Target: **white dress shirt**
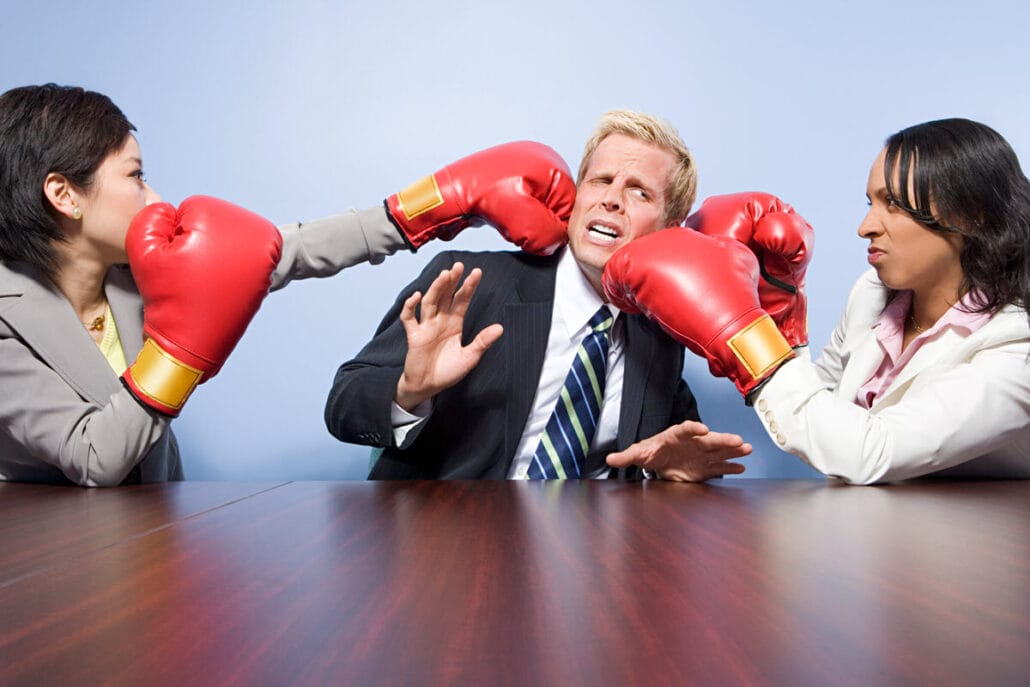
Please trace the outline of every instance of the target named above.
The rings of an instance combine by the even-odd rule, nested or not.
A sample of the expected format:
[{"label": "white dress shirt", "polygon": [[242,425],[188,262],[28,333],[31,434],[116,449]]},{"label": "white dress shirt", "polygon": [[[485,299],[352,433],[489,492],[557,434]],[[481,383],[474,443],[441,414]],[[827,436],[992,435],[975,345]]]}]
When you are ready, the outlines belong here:
[{"label": "white dress shirt", "polygon": [[[524,479],[542,434],[551,415],[578,348],[589,331],[588,322],[604,303],[581,271],[570,250],[564,248],[557,267],[551,325],[541,374],[534,401],[508,474],[508,479]],[[624,366],[624,329],[620,311],[608,305],[615,319],[611,329],[607,365],[605,391],[600,415],[588,456],[614,452],[620,414]],[[391,412],[395,445],[403,449],[407,447],[406,439],[410,432],[428,418],[432,411],[432,401],[427,401],[409,413],[393,402]],[[586,477],[606,478],[610,469],[603,466]]]},{"label": "white dress shirt", "polygon": [[[508,475],[509,479],[524,479],[534,454],[572,365],[575,354],[585,336],[590,332],[588,325],[590,319],[604,303],[581,271],[570,250],[565,249],[557,268],[552,319],[542,371],[534,400]],[[606,454],[614,450],[620,413],[624,367],[624,345],[623,324],[618,310],[608,305],[615,318],[611,331],[611,343],[608,352],[605,391],[598,424],[590,448],[589,455]],[[595,478],[606,478],[610,468],[603,467],[586,477]]]}]

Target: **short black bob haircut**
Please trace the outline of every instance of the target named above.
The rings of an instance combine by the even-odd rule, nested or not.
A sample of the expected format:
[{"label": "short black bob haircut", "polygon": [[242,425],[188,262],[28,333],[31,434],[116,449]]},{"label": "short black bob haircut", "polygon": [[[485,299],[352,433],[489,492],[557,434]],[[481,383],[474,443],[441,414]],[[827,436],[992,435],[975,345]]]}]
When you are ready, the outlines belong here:
[{"label": "short black bob haircut", "polygon": [[120,110],[107,96],[78,87],[50,84],[13,88],[0,96],[0,259],[30,264],[49,276],[54,273],[57,257],[53,242],[65,239],[56,218],[56,213],[43,193],[43,183],[49,173],[58,173],[86,193],[91,188],[95,173],[107,156],[123,147],[127,137],[135,128]]}]

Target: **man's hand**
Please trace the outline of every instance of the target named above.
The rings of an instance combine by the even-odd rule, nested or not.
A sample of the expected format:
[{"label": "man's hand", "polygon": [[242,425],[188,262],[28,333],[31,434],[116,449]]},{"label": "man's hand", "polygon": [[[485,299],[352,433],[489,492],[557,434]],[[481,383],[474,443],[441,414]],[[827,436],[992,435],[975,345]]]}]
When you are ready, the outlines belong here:
[{"label": "man's hand", "polygon": [[[421,403],[463,379],[479,362],[482,356],[502,335],[503,329],[500,324],[493,324],[483,329],[468,346],[462,346],[462,334],[465,314],[483,274],[479,268],[474,269],[458,288],[465,267],[459,261],[438,276],[423,295],[417,291],[404,302],[400,317],[407,335],[408,349],[403,372],[398,383],[394,402],[409,412]],[[416,308],[421,301],[420,319],[416,317]]]},{"label": "man's hand", "polygon": [[632,465],[658,472],[663,480],[690,482],[700,482],[727,474],[739,474],[745,471],[745,465],[728,461],[751,454],[753,447],[736,434],[711,432],[703,423],[688,420],[632,445],[625,450],[607,455],[607,464],[614,468],[623,468]]}]

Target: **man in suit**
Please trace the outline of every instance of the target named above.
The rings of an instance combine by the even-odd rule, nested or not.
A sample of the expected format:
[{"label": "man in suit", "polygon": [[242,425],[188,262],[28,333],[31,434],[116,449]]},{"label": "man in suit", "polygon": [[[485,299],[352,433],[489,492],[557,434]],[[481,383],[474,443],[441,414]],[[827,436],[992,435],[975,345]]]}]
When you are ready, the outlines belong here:
[{"label": "man in suit", "polygon": [[[329,431],[340,440],[383,448],[369,478],[491,479],[560,476],[597,477],[640,474],[635,467],[614,471],[605,460],[618,464],[618,451],[632,448],[634,464],[659,471],[664,478],[698,481],[745,469],[727,459],[748,455],[751,449],[739,436],[712,432],[700,423],[695,399],[682,379],[683,349],[643,316],[626,316],[606,305],[600,280],[607,259],[622,245],[664,227],[681,223],[692,205],[696,190],[696,173],[691,155],[672,126],[645,114],[623,110],[606,113],[586,146],[568,229],[568,248],[545,258],[518,253],[442,253],[396,300],[370,343],[354,359],[340,366],[324,412]],[[543,438],[548,435],[581,344],[592,331],[592,314],[614,316],[603,357],[603,392],[598,388],[599,414],[583,444],[589,444],[572,469],[541,469],[538,456]],[[648,457],[650,442],[661,449]],[[472,269],[461,284],[466,266]]]}]

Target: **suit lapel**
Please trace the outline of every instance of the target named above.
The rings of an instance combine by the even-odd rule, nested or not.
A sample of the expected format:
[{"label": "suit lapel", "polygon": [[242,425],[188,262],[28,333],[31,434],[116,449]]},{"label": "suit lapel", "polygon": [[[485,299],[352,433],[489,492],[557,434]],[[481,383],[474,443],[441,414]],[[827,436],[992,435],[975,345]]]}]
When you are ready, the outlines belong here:
[{"label": "suit lapel", "polygon": [[883,359],[883,352],[873,329],[869,328],[862,334],[860,339],[852,346],[850,351],[844,351],[843,355],[847,358],[841,373],[841,380],[838,386],[838,396],[853,401],[856,397],[859,389],[877,369]]},{"label": "suit lapel", "polygon": [[904,389],[912,378],[929,367],[952,357],[954,353],[964,348],[964,337],[958,335],[954,330],[949,329],[941,332],[938,339],[923,344],[914,354],[897,376],[879,397],[875,404],[888,400],[890,396],[899,390]]},{"label": "suit lapel", "polygon": [[118,380],[96,345],[78,319],[70,304],[51,282],[32,268],[20,266],[5,269],[0,287],[0,295],[11,299],[0,311],[0,316],[17,335],[24,340],[41,359],[84,398],[102,406],[119,387]]},{"label": "suit lapel", "polygon": [[624,315],[625,336],[623,388],[619,424],[616,441],[617,450],[623,450],[636,440],[646,389],[645,381],[649,378],[650,368],[654,361],[654,348],[655,340],[644,327],[642,317]]},{"label": "suit lapel", "polygon": [[891,384],[875,402],[874,407],[882,403],[892,403],[894,395],[904,392],[911,380],[920,373],[934,366],[952,367],[970,358],[975,352],[991,345],[999,345],[1012,341],[1017,341],[1026,337],[1026,315],[1017,309],[1010,308],[1000,313],[969,336],[963,336],[950,328],[943,330],[938,337],[923,344],[915,353]]},{"label": "suit lapel", "polygon": [[505,306],[504,319],[505,335],[500,339],[504,346],[502,359],[508,364],[512,382],[509,386],[512,396],[507,405],[504,449],[509,463],[504,467],[506,473],[518,447],[539,383],[551,325],[556,271],[558,259],[554,257],[539,265],[528,267],[520,272],[515,290],[515,298]]}]

